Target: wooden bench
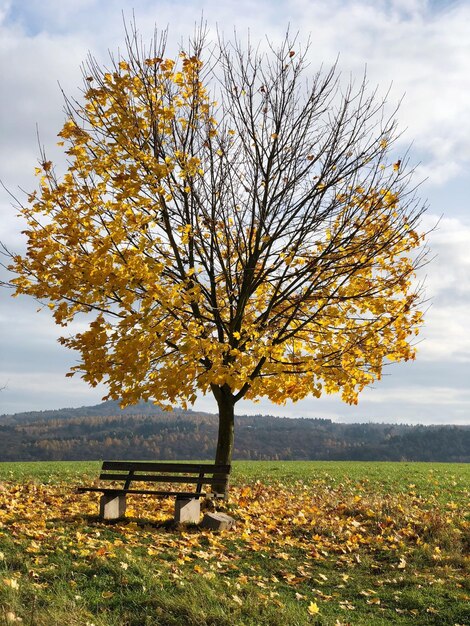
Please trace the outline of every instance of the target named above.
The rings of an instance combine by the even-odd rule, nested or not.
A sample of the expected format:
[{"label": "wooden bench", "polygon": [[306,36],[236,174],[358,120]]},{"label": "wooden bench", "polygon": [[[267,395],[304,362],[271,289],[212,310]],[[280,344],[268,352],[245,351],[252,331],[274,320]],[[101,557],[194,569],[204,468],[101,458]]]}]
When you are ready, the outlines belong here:
[{"label": "wooden bench", "polygon": [[[159,498],[175,496],[175,521],[199,523],[201,498],[227,498],[228,480],[231,469],[230,465],[195,463],[113,461],[103,461],[99,482],[107,482],[107,486],[78,487],[77,492],[99,492],[103,494],[100,500],[100,517],[104,519],[117,519],[125,516],[127,494],[150,494]],[[150,488],[149,483],[164,483],[165,489]],[[177,490],[173,485],[184,486],[187,490]],[[207,485],[212,487],[210,491],[205,490]],[[146,483],[141,487],[139,483]]]}]

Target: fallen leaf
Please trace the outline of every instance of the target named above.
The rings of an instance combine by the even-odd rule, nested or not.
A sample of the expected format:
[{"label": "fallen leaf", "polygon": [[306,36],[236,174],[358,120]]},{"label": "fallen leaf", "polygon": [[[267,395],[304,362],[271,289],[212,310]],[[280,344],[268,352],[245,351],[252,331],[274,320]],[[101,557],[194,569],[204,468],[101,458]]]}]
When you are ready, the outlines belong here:
[{"label": "fallen leaf", "polygon": [[318,603],[316,603],[312,601],[309,605],[307,611],[308,609],[308,613],[312,615],[316,615],[320,613],[320,610],[317,604]]}]

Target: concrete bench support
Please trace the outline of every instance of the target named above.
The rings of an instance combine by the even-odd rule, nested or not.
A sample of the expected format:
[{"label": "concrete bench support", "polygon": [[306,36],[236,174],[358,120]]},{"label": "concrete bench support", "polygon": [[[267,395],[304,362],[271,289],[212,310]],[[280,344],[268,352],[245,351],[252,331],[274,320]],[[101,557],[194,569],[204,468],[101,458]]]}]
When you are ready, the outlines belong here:
[{"label": "concrete bench support", "polygon": [[233,518],[226,514],[213,512],[214,513],[206,513],[201,524],[201,528],[212,530],[229,530],[234,527],[235,521]]},{"label": "concrete bench support", "polygon": [[100,503],[100,518],[107,520],[118,519],[125,516],[126,508],[126,494],[109,494],[105,493],[101,496]]},{"label": "concrete bench support", "polygon": [[189,498],[176,498],[175,505],[175,513],[174,518],[176,522],[180,522],[199,523],[200,517],[200,500],[195,498],[187,499]]}]

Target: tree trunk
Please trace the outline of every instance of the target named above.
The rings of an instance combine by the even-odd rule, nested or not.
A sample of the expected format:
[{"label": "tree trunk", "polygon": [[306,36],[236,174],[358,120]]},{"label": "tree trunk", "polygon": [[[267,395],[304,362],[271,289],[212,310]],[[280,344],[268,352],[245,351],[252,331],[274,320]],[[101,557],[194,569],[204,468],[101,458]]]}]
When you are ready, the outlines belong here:
[{"label": "tree trunk", "polygon": [[219,424],[218,437],[215,462],[222,464],[230,464],[233,450],[234,434],[234,409],[235,403],[233,395],[230,388],[225,384],[223,387],[213,386],[213,392],[218,404],[219,416]]},{"label": "tree trunk", "polygon": [[[235,401],[231,389],[226,385],[220,387],[213,384],[212,390],[218,405],[219,415],[219,422],[218,437],[215,461],[218,464],[231,464],[233,450],[234,436],[234,411]],[[214,485],[215,491],[218,485]]]}]

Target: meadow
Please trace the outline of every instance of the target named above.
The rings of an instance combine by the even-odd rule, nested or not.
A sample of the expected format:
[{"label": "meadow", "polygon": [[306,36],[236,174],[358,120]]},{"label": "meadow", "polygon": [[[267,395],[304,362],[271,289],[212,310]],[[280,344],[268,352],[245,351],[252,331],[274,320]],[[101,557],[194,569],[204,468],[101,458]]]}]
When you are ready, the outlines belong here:
[{"label": "meadow", "polygon": [[470,626],[470,521],[469,510],[470,466],[461,464],[313,462],[235,462],[229,501],[220,507],[237,520],[235,530],[214,532],[172,522],[173,500],[156,500],[147,495],[130,497],[126,520],[106,524],[97,518],[98,494],[75,494],[74,485],[88,484],[98,476],[99,462],[64,463],[0,463],[0,625],[34,626],[383,626],[387,625]]}]

